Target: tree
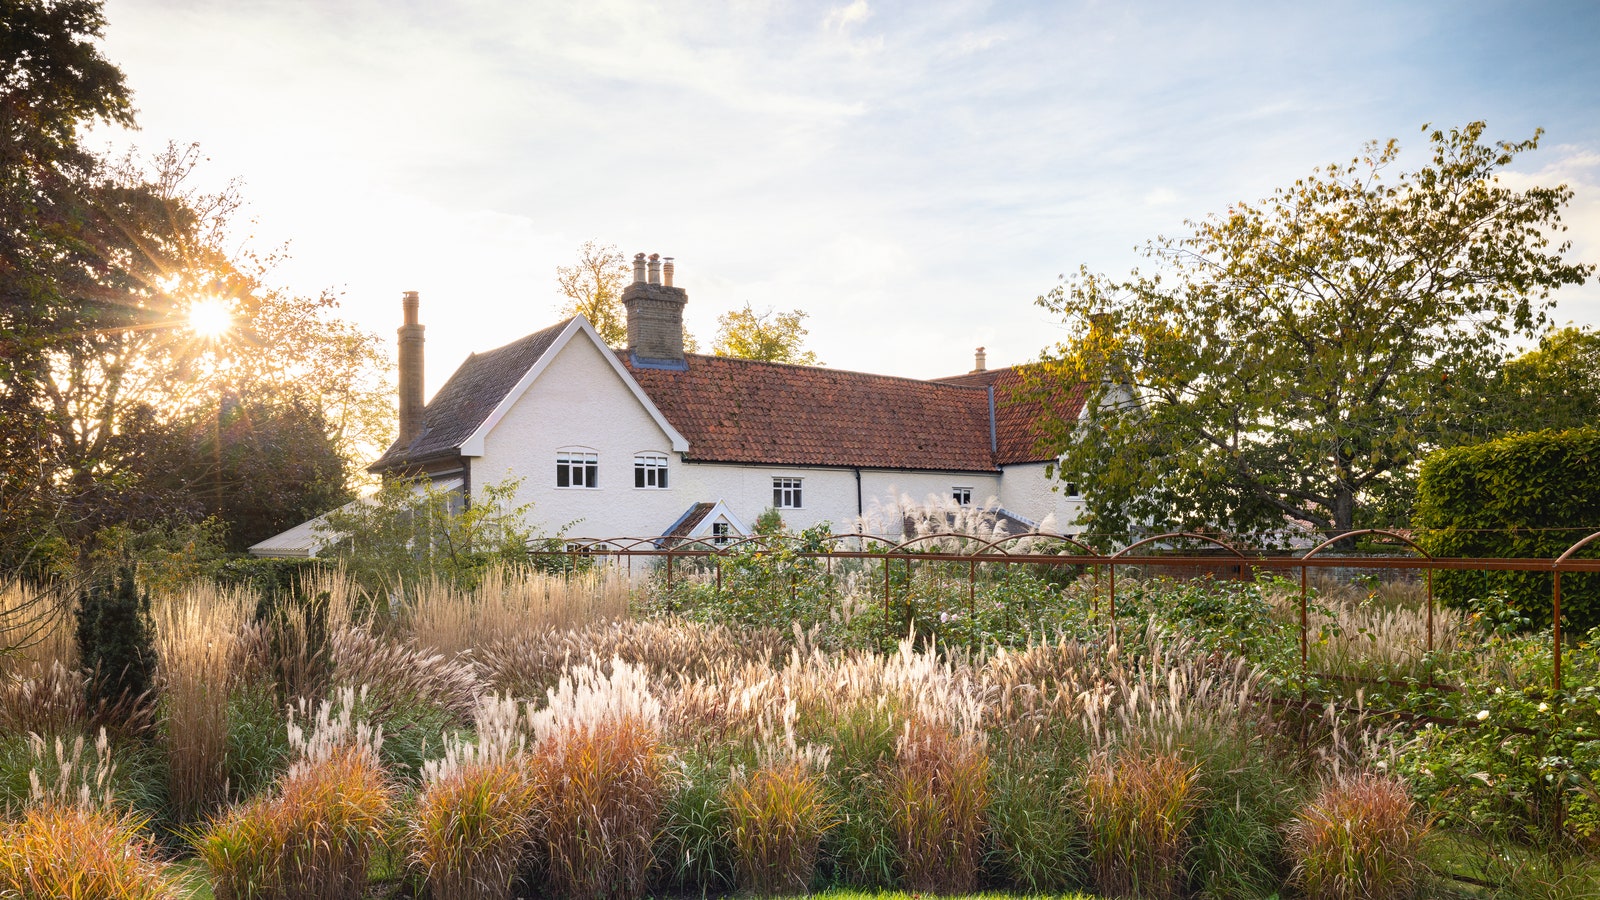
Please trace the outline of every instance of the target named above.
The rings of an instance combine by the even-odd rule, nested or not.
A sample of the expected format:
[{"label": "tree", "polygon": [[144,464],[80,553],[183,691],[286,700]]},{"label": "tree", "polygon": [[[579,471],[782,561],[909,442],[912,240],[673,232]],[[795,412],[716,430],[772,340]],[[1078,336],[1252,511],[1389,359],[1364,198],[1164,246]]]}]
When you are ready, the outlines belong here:
[{"label": "tree", "polygon": [[1600,422],[1600,332],[1573,327],[1548,332],[1541,337],[1539,346],[1507,361],[1488,389],[1487,423],[1498,434],[1536,431],[1548,429],[1561,430],[1592,426]]},{"label": "tree", "polygon": [[1086,422],[1056,422],[1051,429],[1059,477],[1084,485],[1089,525],[1105,539],[1143,526],[1281,530],[1293,520],[1332,532],[1408,519],[1418,461],[1428,449],[1448,443],[1466,405],[1482,399],[1466,389],[1497,367],[1503,340],[1542,326],[1553,288],[1585,281],[1595,267],[1565,262],[1568,243],[1550,246],[1572,192],[1565,185],[1516,191],[1501,184],[1497,173],[1539,140],[1486,145],[1483,122],[1431,133],[1432,163],[1389,179],[1398,142],[1373,143],[1353,162],[1318,170],[1256,204],[1238,203],[1224,215],[1186,223],[1193,233],[1177,239],[1158,238],[1145,248],[1159,271],[1117,279],[1081,271],[1038,300],[1079,336],[1045,354],[1047,377],[1080,379],[1090,385]]},{"label": "tree", "polygon": [[631,274],[625,258],[615,245],[599,245],[591,239],[579,247],[579,260],[572,266],[557,266],[557,278],[561,294],[568,299],[559,312],[565,316],[583,314],[609,346],[622,347],[627,341],[626,314],[621,302],[621,296]]},{"label": "tree", "polygon": [[804,349],[804,339],[808,331],[802,324],[808,313],[798,310],[786,313],[775,313],[771,310],[758,316],[747,302],[743,310],[734,310],[719,316],[719,330],[712,352],[718,356],[802,365],[822,365],[814,352]]}]

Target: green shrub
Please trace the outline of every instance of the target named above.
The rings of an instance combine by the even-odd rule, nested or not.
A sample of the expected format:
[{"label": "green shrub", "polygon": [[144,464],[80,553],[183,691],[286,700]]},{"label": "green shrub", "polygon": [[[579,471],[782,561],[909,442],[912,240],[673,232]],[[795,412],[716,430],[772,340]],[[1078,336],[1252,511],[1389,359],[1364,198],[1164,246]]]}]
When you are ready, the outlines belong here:
[{"label": "green shrub", "polygon": [[[1584,428],[1561,432],[1547,431],[1512,436],[1476,445],[1442,450],[1430,455],[1421,468],[1415,517],[1419,543],[1432,555],[1450,557],[1553,558],[1600,525],[1600,428]],[[1553,582],[1550,574],[1534,572],[1441,570],[1435,574],[1435,594],[1446,603],[1468,608],[1473,600],[1501,590],[1537,627],[1550,625]],[[1565,574],[1562,579],[1563,623],[1578,632],[1600,625],[1600,574]]]},{"label": "green shrub", "polygon": [[82,666],[95,674],[87,686],[91,708],[141,705],[148,701],[156,666],[149,594],[139,588],[132,567],[123,566],[115,578],[101,578],[81,592],[77,609],[77,642]]}]

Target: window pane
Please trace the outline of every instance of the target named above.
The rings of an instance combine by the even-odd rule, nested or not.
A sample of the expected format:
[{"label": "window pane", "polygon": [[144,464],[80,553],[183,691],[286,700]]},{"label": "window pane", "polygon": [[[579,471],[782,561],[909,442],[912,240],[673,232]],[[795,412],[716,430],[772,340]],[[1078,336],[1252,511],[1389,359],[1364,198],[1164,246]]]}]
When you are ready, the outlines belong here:
[{"label": "window pane", "polygon": [[597,462],[591,461],[585,465],[585,476],[584,485],[588,487],[597,487]]},{"label": "window pane", "polygon": [[557,462],[556,481],[557,487],[570,487],[569,477],[570,478],[568,465],[563,459]]},{"label": "window pane", "polygon": [[646,482],[647,474],[646,470],[642,465],[636,464],[635,473],[635,488],[642,488],[646,486]]},{"label": "window pane", "polygon": [[668,471],[664,463],[656,470],[658,482],[657,486],[664,489],[668,487]]}]

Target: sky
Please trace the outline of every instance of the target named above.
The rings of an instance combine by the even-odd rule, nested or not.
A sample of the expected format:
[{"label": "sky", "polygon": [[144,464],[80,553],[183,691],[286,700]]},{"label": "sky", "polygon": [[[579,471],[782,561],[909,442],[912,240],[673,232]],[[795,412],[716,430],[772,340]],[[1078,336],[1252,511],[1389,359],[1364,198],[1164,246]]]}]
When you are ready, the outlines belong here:
[{"label": "sky", "polygon": [[[271,280],[297,293],[339,293],[344,316],[392,341],[403,290],[421,292],[429,396],[469,352],[493,348],[558,320],[557,266],[571,263],[586,240],[675,258],[688,329],[708,346],[720,314],[739,308],[807,311],[808,344],[829,366],[921,378],[966,372],[982,344],[993,367],[1030,361],[1067,334],[1034,300],[1080,267],[1121,275],[1140,262],[1137,247],[1240,200],[1255,201],[1320,165],[1351,160],[1368,140],[1399,138],[1403,170],[1425,163],[1425,123],[1446,128],[1485,119],[1491,140],[1521,140],[1544,128],[1540,149],[1518,158],[1505,180],[1515,186],[1567,183],[1576,193],[1564,216],[1574,259],[1600,262],[1600,2],[1037,3],[709,0],[698,2],[205,2],[201,0],[108,0],[104,54],[126,72],[142,130],[91,134],[113,150],[197,141],[208,160],[195,177],[202,188],[239,180],[251,219],[239,234],[258,250],[287,249]],[[1600,326],[1600,282],[1558,292],[1555,321]]]}]

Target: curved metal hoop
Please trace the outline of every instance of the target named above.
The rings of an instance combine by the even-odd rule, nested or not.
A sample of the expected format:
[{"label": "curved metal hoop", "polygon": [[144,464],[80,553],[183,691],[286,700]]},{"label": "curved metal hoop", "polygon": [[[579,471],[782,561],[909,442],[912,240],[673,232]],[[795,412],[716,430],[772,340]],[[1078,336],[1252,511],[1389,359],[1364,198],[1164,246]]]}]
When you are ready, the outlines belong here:
[{"label": "curved metal hoop", "polygon": [[1158,535],[1143,539],[1128,546],[1107,558],[1112,560],[1122,558],[1137,548],[1159,541],[1175,538],[1182,538],[1202,540],[1228,551],[1241,560],[1248,559],[1246,555],[1233,545],[1212,536],[1190,532],[1178,532]]},{"label": "curved metal hoop", "polygon": [[1600,532],[1597,532],[1582,539],[1571,546],[1556,559],[1552,567],[1559,571],[1569,558],[1573,557],[1575,553],[1596,540],[1600,540]]},{"label": "curved metal hoop", "polygon": [[1363,535],[1374,534],[1386,536],[1404,544],[1424,558],[1430,560],[1435,558],[1412,539],[1393,530],[1368,528],[1351,531],[1329,538],[1303,555],[1300,559],[1308,559],[1318,554],[1328,547],[1338,542]]}]

